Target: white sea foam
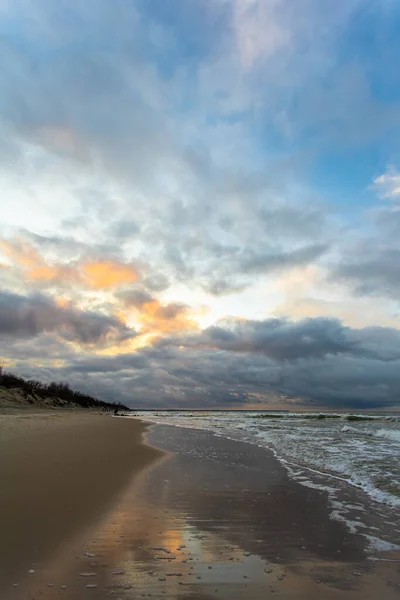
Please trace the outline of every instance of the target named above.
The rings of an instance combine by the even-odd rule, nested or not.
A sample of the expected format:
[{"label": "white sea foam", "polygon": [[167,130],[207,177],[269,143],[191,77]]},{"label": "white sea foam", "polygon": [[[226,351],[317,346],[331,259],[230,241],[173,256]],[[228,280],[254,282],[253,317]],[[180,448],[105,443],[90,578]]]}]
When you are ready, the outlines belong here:
[{"label": "white sea foam", "polygon": [[379,429],[375,434],[376,436],[389,439],[399,443],[400,445],[400,430]]},{"label": "white sea foam", "polygon": [[360,435],[373,436],[374,432],[356,428],[356,427],[346,425],[341,428],[341,432],[344,433],[352,433],[356,435]]},{"label": "white sea foam", "polygon": [[380,539],[374,536],[369,535],[365,535],[365,536],[368,540],[370,545],[370,549],[380,551],[387,551],[400,550],[400,545],[388,542]]}]

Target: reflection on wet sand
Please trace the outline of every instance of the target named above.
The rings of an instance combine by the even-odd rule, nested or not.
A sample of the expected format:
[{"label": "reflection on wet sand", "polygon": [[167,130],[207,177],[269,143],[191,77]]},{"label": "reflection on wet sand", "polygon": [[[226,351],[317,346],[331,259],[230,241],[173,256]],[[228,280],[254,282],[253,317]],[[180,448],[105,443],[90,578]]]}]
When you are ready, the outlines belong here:
[{"label": "reflection on wet sand", "polygon": [[120,499],[117,506],[93,528],[61,549],[51,562],[39,566],[36,572],[11,591],[7,599],[35,598],[77,600],[112,598],[131,600],[142,597],[205,600],[213,598],[236,599],[259,599],[271,596],[292,599],[324,598],[328,600],[377,598],[381,595],[390,600],[398,597],[399,576],[392,563],[376,563],[366,560],[360,538],[352,535],[341,525],[330,520],[317,493],[290,482],[279,466],[267,461],[265,453],[243,454],[244,446],[228,440],[216,440],[207,434],[181,434],[159,428],[149,438],[163,448],[176,450],[139,474]]}]

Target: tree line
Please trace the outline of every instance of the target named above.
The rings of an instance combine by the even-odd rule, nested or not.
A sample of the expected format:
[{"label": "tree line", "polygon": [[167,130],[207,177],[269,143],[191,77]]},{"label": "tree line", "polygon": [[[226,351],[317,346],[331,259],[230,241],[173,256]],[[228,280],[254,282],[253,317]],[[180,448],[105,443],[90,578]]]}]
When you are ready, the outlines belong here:
[{"label": "tree line", "polygon": [[38,380],[32,379],[27,380],[13,373],[5,371],[0,365],[0,387],[8,389],[17,389],[21,390],[29,402],[34,404],[35,400],[35,396],[44,399],[52,399],[54,405],[64,406],[67,403],[75,404],[83,408],[95,408],[109,411],[122,410],[129,410],[126,406],[120,403],[110,403],[99,400],[89,395],[71,389],[68,383],[60,382],[51,382],[46,384]]}]

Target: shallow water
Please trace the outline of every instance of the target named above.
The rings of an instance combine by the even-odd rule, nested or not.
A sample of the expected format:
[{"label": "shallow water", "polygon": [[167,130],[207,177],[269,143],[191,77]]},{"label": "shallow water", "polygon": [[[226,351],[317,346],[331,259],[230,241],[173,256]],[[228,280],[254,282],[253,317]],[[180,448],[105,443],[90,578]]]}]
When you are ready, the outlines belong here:
[{"label": "shallow water", "polygon": [[[356,488],[371,500],[389,508],[389,516],[381,516],[385,522],[391,522],[391,513],[397,521],[400,504],[400,417],[395,415],[369,415],[306,413],[202,412],[189,412],[165,411],[143,412],[137,411],[136,415],[150,422],[207,430],[221,436],[269,448],[287,469],[290,476],[304,485],[326,489],[330,493],[332,516],[337,519],[346,519],[351,527],[348,505],[343,497],[346,484]],[[365,521],[361,513],[353,527],[359,526]],[[359,513],[366,512],[360,503]],[[380,542],[371,540],[375,545]]]}]

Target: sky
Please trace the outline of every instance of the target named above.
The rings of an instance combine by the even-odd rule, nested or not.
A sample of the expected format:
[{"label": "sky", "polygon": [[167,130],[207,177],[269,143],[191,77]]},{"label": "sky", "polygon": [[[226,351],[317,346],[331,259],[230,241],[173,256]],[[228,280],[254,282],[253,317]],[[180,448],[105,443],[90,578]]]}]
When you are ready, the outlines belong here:
[{"label": "sky", "polygon": [[106,400],[144,408],[178,408],[391,409],[400,406],[400,27],[400,2],[394,0],[87,0],[0,0],[0,363],[25,377],[68,382],[74,388]]}]

